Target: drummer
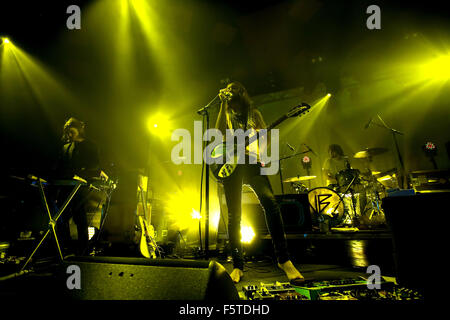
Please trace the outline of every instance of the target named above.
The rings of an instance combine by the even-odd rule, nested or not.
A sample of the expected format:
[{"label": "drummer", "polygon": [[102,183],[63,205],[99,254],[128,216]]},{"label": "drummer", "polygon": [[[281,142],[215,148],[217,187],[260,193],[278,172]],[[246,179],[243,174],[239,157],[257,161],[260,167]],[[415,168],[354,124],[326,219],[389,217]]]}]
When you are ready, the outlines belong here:
[{"label": "drummer", "polygon": [[341,146],[337,144],[331,144],[328,149],[329,157],[325,162],[323,168],[322,167],[323,176],[327,186],[332,188],[338,185],[338,183],[336,179],[336,175],[341,171],[349,168],[350,164],[347,157],[344,154],[343,150]]}]

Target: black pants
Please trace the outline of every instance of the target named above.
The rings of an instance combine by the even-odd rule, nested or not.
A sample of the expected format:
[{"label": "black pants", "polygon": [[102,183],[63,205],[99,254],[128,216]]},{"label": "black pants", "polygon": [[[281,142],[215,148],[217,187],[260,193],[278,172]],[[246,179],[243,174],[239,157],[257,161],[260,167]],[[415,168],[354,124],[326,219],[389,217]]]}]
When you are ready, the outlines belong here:
[{"label": "black pants", "polygon": [[268,177],[260,174],[260,166],[253,164],[246,164],[237,166],[235,171],[223,184],[228,211],[229,218],[228,223],[228,229],[234,267],[243,270],[244,263],[242,251],[241,236],[240,230],[241,222],[242,185],[245,184],[250,186],[255,193],[263,209],[267,226],[272,238],[272,241],[278,262],[281,264],[289,260],[287,245],[281,213],[279,206],[274,196]]},{"label": "black pants", "polygon": [[[73,250],[76,255],[83,255],[88,253],[89,236],[88,233],[88,224],[86,210],[86,204],[91,191],[86,187],[81,187],[75,195],[61,216],[57,224],[58,235],[61,241],[62,246]],[[57,197],[57,205],[58,209],[62,206],[72,190],[71,188],[61,188]],[[70,219],[72,217],[77,228],[78,239],[72,249],[72,244],[69,224]]]}]

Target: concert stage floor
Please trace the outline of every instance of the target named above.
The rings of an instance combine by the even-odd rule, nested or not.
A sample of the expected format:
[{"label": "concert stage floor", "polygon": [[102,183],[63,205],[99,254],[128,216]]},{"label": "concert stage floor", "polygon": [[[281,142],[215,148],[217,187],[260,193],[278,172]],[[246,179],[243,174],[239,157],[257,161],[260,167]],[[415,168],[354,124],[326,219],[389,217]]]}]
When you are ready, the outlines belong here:
[{"label": "concert stage floor", "polygon": [[[391,235],[387,230],[349,233],[335,233],[323,234],[319,233],[301,234],[287,234],[288,246],[293,263],[302,274],[307,282],[333,281],[347,279],[367,279],[371,274],[367,274],[367,267],[374,264],[380,268],[381,276],[387,281],[394,283],[396,274]],[[234,284],[241,300],[249,300],[245,293],[245,289],[251,286],[261,289],[262,285],[281,283],[288,283],[288,279],[282,270],[278,268],[273,256],[273,250],[270,237],[261,236],[252,243],[244,245],[245,266],[244,275],[240,283]],[[28,286],[48,278],[50,282],[56,276],[44,265],[56,265],[58,261],[55,257],[46,262],[37,262],[34,274],[17,277],[19,278],[0,282],[0,297],[20,296],[24,292],[29,291]],[[174,250],[173,254],[167,255],[165,259],[157,258],[162,262],[161,266],[165,265],[167,260],[183,263],[183,261],[201,263],[213,260],[222,265],[230,273],[233,267],[224,247],[217,246],[210,250],[208,260],[201,256],[195,254],[195,248],[185,249],[181,251]],[[24,262],[23,258],[16,264],[0,264],[0,278],[18,271]],[[110,257],[123,257],[134,259],[140,256],[137,252],[123,255],[119,250],[97,255],[93,258],[105,256]],[[171,278],[170,274],[164,277]],[[166,271],[171,272],[170,267]],[[188,269],[189,264],[185,264]]]}]

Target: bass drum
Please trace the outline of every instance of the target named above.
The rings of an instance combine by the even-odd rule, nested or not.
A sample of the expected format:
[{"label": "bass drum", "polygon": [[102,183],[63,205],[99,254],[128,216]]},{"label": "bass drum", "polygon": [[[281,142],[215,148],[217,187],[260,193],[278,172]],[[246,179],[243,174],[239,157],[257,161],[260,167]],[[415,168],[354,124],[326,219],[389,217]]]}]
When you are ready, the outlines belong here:
[{"label": "bass drum", "polygon": [[323,187],[318,187],[313,189],[308,192],[308,200],[310,205],[313,225],[319,225],[319,222],[327,220],[330,227],[334,227],[342,223],[345,217],[345,209],[343,200],[339,194],[335,191],[329,188]]}]

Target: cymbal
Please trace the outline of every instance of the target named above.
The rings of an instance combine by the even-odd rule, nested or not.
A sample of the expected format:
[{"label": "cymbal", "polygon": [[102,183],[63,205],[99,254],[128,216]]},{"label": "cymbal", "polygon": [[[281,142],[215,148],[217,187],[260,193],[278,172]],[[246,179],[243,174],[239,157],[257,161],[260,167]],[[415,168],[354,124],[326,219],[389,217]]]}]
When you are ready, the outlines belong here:
[{"label": "cymbal", "polygon": [[286,183],[293,182],[306,181],[311,180],[316,178],[316,176],[298,176],[296,177],[292,177],[284,180],[282,181]]},{"label": "cymbal", "polygon": [[356,153],[353,157],[358,159],[365,158],[369,158],[369,157],[382,154],[388,151],[388,149],[386,148],[367,148],[364,150],[360,151]]},{"label": "cymbal", "polygon": [[374,171],[373,174],[374,176],[383,177],[381,176],[391,175],[395,174],[397,172],[397,168],[393,168],[382,172],[378,171]]}]

